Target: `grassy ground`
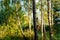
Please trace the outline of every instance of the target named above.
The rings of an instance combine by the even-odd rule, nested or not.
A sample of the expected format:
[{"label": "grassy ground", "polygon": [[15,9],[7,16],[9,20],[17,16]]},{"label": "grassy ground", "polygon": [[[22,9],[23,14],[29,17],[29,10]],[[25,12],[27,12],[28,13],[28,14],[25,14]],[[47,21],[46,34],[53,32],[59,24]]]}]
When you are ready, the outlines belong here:
[{"label": "grassy ground", "polygon": [[[33,40],[34,38],[33,33],[34,35],[33,31],[33,29],[31,33],[29,31],[25,32],[26,37],[14,36],[7,36],[3,38],[0,38],[0,40]],[[55,30],[56,30],[54,36],[53,35],[53,40],[60,40],[60,25],[55,25],[54,31]],[[42,40],[42,37],[40,36],[42,36],[40,31],[38,31],[38,40]],[[46,38],[45,36],[46,40],[47,40],[51,39],[49,37],[49,31],[46,31]],[[32,35],[30,38],[29,35]]]},{"label": "grassy ground", "polygon": [[[0,39],[1,40],[33,40],[33,37],[29,38],[30,37],[24,37],[26,38],[22,37],[12,36],[7,36],[4,38]],[[56,33],[53,38],[53,40],[60,40],[60,33]],[[46,40],[49,40],[49,33],[47,31],[46,36]],[[38,33],[38,40],[41,40],[41,33]]]}]

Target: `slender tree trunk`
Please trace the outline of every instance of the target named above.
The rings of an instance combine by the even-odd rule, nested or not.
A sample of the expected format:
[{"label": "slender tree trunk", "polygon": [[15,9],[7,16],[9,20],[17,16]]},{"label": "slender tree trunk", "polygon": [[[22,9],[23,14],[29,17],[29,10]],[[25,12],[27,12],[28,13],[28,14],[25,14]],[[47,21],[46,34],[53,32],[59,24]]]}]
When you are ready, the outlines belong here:
[{"label": "slender tree trunk", "polygon": [[16,8],[16,12],[18,23],[18,28],[20,28],[21,32],[22,33],[23,33],[21,25],[20,18],[18,12],[17,13],[18,8]]},{"label": "slender tree trunk", "polygon": [[[30,33],[31,33],[31,15],[30,4],[30,0],[28,0],[28,21]],[[30,35],[30,40],[31,40],[31,36]]]},{"label": "slender tree trunk", "polygon": [[49,32],[50,36],[50,40],[54,40],[52,38],[53,36],[52,32],[53,34],[52,23],[53,23],[52,20],[53,20],[52,17],[53,17],[52,13],[52,9],[51,0],[47,0],[48,12],[47,10],[48,13],[48,17],[49,27],[50,29],[49,30],[50,34]]},{"label": "slender tree trunk", "polygon": [[54,1],[51,0],[51,17],[52,21],[51,19],[52,22],[51,22],[53,26],[53,12],[52,7],[53,9],[53,3],[52,2]]},{"label": "slender tree trunk", "polygon": [[[24,34],[21,26],[21,22],[18,12],[19,6],[18,8],[16,7],[16,12],[18,23],[18,27],[21,31],[22,36],[23,34],[24,40],[28,40],[27,39]],[[17,6],[19,5],[15,5]]]},{"label": "slender tree trunk", "polygon": [[52,0],[51,1],[51,32],[52,40],[53,40],[54,33],[53,29],[54,31],[53,26],[54,26],[53,21],[53,12],[52,8],[53,10],[53,5]]},{"label": "slender tree trunk", "polygon": [[42,40],[46,40],[46,35],[45,37],[46,33],[45,35],[46,32],[45,27],[44,17],[44,13],[43,10],[44,12],[43,6],[44,8],[44,0],[41,0],[41,26],[42,36]]},{"label": "slender tree trunk", "polygon": [[41,0],[41,28],[42,36],[42,40],[44,40],[43,36],[44,38],[43,26],[44,28],[43,19],[44,14],[43,11],[43,0]]},{"label": "slender tree trunk", "polygon": [[30,8],[30,0],[28,0],[28,15],[29,25],[29,29],[31,33],[31,15],[30,11],[31,13]]},{"label": "slender tree trunk", "polygon": [[36,23],[36,15],[35,4],[35,0],[31,0],[33,1],[33,21],[34,29],[34,33],[35,37],[34,35],[34,40],[38,40],[37,32]]},{"label": "slender tree trunk", "polygon": [[46,31],[45,26],[45,22],[44,20],[44,25],[43,29],[44,35],[43,39],[46,40]]},{"label": "slender tree trunk", "polygon": [[18,28],[20,28],[20,30],[23,36],[24,36],[24,35],[21,25],[21,21],[19,16],[18,11],[20,7],[20,4],[18,5],[16,0],[16,6],[15,4],[16,8],[16,13],[18,24]]}]

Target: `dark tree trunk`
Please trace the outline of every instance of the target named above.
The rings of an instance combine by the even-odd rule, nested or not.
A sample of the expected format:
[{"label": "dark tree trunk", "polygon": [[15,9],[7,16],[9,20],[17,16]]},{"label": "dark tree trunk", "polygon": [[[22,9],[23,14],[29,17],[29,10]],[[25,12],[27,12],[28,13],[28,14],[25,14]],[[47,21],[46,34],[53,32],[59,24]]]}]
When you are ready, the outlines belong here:
[{"label": "dark tree trunk", "polygon": [[35,0],[33,0],[33,21],[34,29],[34,33],[35,37],[34,35],[34,40],[38,40],[37,32],[36,23],[36,15],[35,4]]}]

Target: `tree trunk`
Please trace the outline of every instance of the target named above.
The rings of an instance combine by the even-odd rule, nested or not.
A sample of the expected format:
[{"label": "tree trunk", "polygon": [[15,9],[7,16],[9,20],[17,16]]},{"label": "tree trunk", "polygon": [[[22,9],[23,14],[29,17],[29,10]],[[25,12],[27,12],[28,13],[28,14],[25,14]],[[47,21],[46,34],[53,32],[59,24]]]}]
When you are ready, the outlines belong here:
[{"label": "tree trunk", "polygon": [[48,12],[47,10],[48,14],[48,18],[49,26],[50,29],[49,30],[50,40],[54,40],[52,39],[53,35],[52,32],[53,34],[52,23],[52,19],[53,21],[52,17],[53,17],[52,13],[52,9],[51,0],[47,0]]},{"label": "tree trunk", "polygon": [[42,40],[44,39],[43,36],[44,38],[43,34],[44,36],[43,30],[43,26],[44,28],[43,24],[44,26],[43,21],[43,15],[44,17],[43,10],[43,0],[41,0],[41,28],[42,36]]},{"label": "tree trunk", "polygon": [[30,8],[30,0],[28,0],[28,15],[29,25],[29,29],[31,33],[31,15],[30,11],[31,13]]},{"label": "tree trunk", "polygon": [[38,40],[37,32],[36,23],[36,15],[35,4],[35,0],[33,0],[33,19],[34,31],[34,40]]},{"label": "tree trunk", "polygon": [[45,22],[44,20],[43,32],[44,36],[43,34],[43,40],[46,40],[46,31],[45,26]]},{"label": "tree trunk", "polygon": [[[28,0],[28,23],[30,32],[31,34],[31,15],[30,4],[30,0]],[[31,36],[30,35],[30,40],[31,40]]]},{"label": "tree trunk", "polygon": [[46,35],[45,32],[46,34],[45,26],[44,18],[44,14],[43,10],[44,12],[43,6],[44,8],[44,2],[45,1],[41,0],[41,28],[42,36],[42,40],[46,40],[46,36],[44,35]]},{"label": "tree trunk", "polygon": [[16,6],[15,4],[16,8],[16,14],[18,23],[18,27],[20,30],[22,35],[24,36],[24,35],[21,25],[21,21],[19,16],[18,11],[20,7],[20,4],[18,5],[16,0]]}]

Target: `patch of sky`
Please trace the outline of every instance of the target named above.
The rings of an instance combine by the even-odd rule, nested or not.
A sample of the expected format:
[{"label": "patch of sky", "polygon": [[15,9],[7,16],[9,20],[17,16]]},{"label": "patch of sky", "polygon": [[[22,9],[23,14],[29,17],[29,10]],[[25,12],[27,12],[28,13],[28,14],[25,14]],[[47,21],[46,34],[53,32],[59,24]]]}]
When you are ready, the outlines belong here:
[{"label": "patch of sky", "polygon": [[[39,9],[36,9],[36,17],[37,15],[38,19],[41,19],[40,15],[41,13]],[[24,2],[22,1],[21,0],[22,10],[25,11],[26,15],[28,15],[28,12],[26,12],[24,6]],[[31,13],[31,18],[33,18],[33,13]],[[40,1],[38,0],[34,1],[37,3]]]},{"label": "patch of sky", "polygon": [[37,3],[40,1],[38,0],[34,1]]},{"label": "patch of sky", "polygon": [[36,11],[36,17],[38,17],[38,19],[41,19],[41,15],[40,17],[41,12],[38,8]]},{"label": "patch of sky", "polygon": [[22,0],[21,3],[22,7],[24,4],[24,2]]}]

